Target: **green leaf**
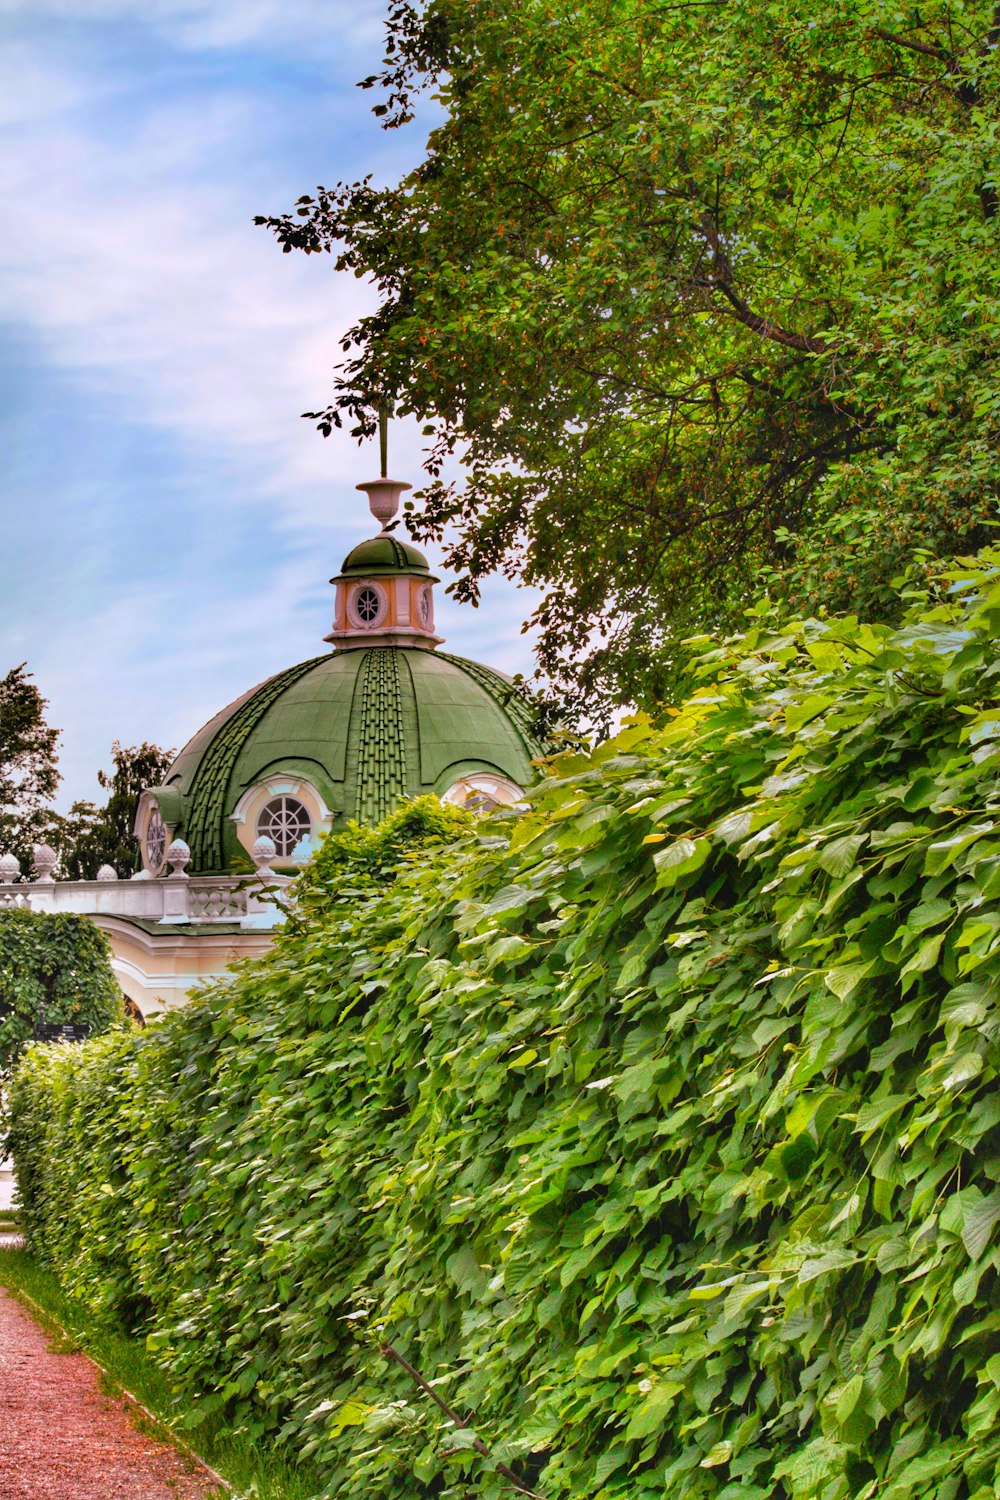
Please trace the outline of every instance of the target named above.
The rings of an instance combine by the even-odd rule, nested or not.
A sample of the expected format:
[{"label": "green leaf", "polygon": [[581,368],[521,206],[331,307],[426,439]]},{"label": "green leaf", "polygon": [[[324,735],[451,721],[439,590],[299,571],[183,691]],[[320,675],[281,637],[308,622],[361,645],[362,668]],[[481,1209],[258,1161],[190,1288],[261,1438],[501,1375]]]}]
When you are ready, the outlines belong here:
[{"label": "green leaf", "polygon": [[336,1406],[334,1414],[330,1419],[331,1428],[335,1432],[339,1432],[348,1427],[363,1426],[376,1408],[359,1400],[349,1398]]},{"label": "green leaf", "polygon": [[449,1449],[454,1451],[465,1452],[473,1450],[478,1440],[476,1432],[470,1428],[454,1428],[449,1431],[447,1440]]},{"label": "green leaf", "polygon": [[651,1391],[633,1413],[625,1429],[624,1436],[627,1441],[642,1439],[659,1430],[667,1419],[676,1399],[684,1390],[684,1383],[666,1380],[656,1384]]},{"label": "green leaf", "polygon": [[835,700],[830,696],[814,694],[806,697],[803,701],[788,706],[785,711],[786,724],[790,732],[795,733],[807,723],[831,707]]},{"label": "green leaf", "polygon": [[791,1457],[778,1463],[773,1470],[775,1478],[788,1478],[793,1494],[797,1496],[809,1496],[817,1494],[824,1483],[842,1468],[845,1457],[844,1450],[829,1438],[821,1437],[809,1443]]},{"label": "green leaf", "polygon": [[838,1422],[842,1424],[846,1423],[853,1413],[863,1392],[864,1384],[862,1375],[857,1374],[846,1383],[841,1390],[836,1402],[836,1414]]},{"label": "green leaf", "polygon": [[935,933],[923,940],[916,952],[903,966],[900,971],[900,978],[910,974],[917,974],[924,973],[931,969],[937,964],[944,935],[940,933]]},{"label": "green leaf", "polygon": [[871,960],[863,963],[857,963],[831,969],[824,976],[824,983],[837,997],[843,1000],[848,998],[861,983],[872,971],[876,963]]},{"label": "green leaf", "polygon": [[931,876],[939,875],[954,864],[959,855],[969,848],[982,837],[994,831],[995,825],[991,822],[980,822],[964,828],[946,839],[933,842],[928,846],[928,850],[924,863],[924,874]]},{"label": "green leaf", "polygon": [[706,1469],[714,1468],[729,1462],[732,1456],[733,1450],[732,1442],[724,1440],[715,1444],[701,1461],[699,1467]]},{"label": "green leaf", "polygon": [[1000,1217],[1000,1188],[977,1202],[968,1204],[963,1210],[961,1238],[970,1259],[977,1262],[988,1247],[993,1236],[993,1232]]},{"label": "green leaf", "polygon": [[867,1102],[858,1109],[856,1117],[856,1127],[859,1132],[868,1133],[877,1129],[895,1114],[913,1102],[911,1096],[906,1094],[890,1094]]},{"label": "green leaf", "polygon": [[484,915],[490,916],[517,910],[528,904],[531,899],[531,892],[515,884],[511,884],[504,887],[493,897],[488,901],[484,909]]},{"label": "green leaf", "polygon": [[481,1267],[471,1247],[466,1245],[460,1247],[447,1258],[445,1265],[448,1274],[460,1290],[477,1297],[482,1295],[489,1281],[489,1276]]},{"label": "green leaf", "polygon": [[965,1052],[952,1061],[940,1085],[946,1091],[956,1090],[978,1077],[983,1068],[983,1058],[979,1052]]},{"label": "green leaf", "polygon": [[670,886],[683,877],[694,873],[703,866],[709,856],[711,845],[707,838],[694,839],[683,837],[660,849],[653,855],[653,862],[658,873],[657,885],[662,888]]},{"label": "green leaf", "polygon": [[848,834],[840,837],[825,845],[817,854],[817,862],[821,868],[834,877],[839,878],[847,874],[855,865],[859,851],[863,848],[868,839],[868,834]]}]

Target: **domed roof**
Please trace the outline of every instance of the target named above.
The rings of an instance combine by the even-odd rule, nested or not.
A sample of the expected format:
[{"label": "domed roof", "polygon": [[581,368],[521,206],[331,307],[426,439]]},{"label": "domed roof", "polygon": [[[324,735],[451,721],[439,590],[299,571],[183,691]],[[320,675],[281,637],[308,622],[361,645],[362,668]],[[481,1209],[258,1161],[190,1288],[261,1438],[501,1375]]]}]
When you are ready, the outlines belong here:
[{"label": "domed roof", "polygon": [[430,571],[426,557],[415,547],[388,534],[382,534],[356,545],[343,562],[340,575],[330,581],[337,582],[342,578],[361,574],[378,577],[405,572],[429,575]]},{"label": "domed roof", "polygon": [[[251,789],[280,776],[297,778],[315,788],[329,810],[333,828],[351,818],[367,824],[379,821],[404,797],[444,792],[461,778],[481,773],[498,775],[523,787],[533,779],[531,760],[547,750],[534,729],[534,710],[509,679],[493,669],[449,654],[406,646],[373,646],[367,649],[337,652],[309,660],[271,677],[222,710],[179,753],[155,795],[165,821],[190,847],[192,872],[227,871],[242,853],[234,821],[237,806]],[[402,546],[390,538],[366,544]]]}]

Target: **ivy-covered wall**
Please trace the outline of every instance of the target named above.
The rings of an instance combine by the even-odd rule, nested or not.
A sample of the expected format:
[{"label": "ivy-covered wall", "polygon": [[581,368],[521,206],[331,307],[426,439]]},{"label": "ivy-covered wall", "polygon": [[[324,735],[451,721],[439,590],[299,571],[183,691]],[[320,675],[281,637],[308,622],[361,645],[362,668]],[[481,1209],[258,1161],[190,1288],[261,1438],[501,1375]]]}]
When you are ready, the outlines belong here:
[{"label": "ivy-covered wall", "polygon": [[193,1415],[224,1406],[234,1421],[319,1456],[337,1500],[508,1497],[516,1488],[546,1497],[846,1500],[993,1500],[1000,1477],[1000,975],[1000,551],[950,572],[895,631],[838,619],[779,624],[762,608],[740,642],[700,645],[702,689],[659,729],[637,722],[600,750],[559,760],[523,819],[487,823],[438,849],[415,840],[394,870],[366,851],[328,844],[302,893],[302,909],[271,954],[161,1026],[72,1049],[32,1049],[11,1090],[14,1143],[30,1141],[30,1238],[72,1289],[145,1330]]}]

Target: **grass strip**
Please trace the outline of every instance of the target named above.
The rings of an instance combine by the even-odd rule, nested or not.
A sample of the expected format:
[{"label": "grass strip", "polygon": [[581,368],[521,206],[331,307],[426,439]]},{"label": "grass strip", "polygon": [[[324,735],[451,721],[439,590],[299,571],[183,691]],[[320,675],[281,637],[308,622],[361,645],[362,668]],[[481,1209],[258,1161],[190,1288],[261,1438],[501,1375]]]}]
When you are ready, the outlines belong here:
[{"label": "grass strip", "polygon": [[176,1432],[177,1407],[167,1375],[155,1364],[141,1340],[95,1323],[92,1314],[79,1302],[66,1296],[52,1271],[22,1249],[0,1249],[0,1284],[64,1338],[64,1348],[81,1350],[100,1368],[109,1392],[123,1395],[142,1412],[157,1433],[194,1457],[219,1481],[230,1500],[311,1500],[322,1487],[318,1472],[307,1463],[293,1462],[285,1455],[227,1431],[217,1419],[209,1418],[196,1428],[196,1450]]}]

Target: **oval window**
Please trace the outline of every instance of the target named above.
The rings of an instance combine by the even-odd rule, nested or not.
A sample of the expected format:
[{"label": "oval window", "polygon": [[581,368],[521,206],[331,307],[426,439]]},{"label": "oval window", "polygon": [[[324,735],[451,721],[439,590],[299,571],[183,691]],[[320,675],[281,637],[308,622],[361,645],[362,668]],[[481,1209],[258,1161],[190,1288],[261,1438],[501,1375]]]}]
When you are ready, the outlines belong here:
[{"label": "oval window", "polygon": [[375,628],[381,624],[387,614],[388,600],[385,591],[377,584],[370,582],[357,585],[349,596],[348,611],[350,622],[356,629],[370,630]]},{"label": "oval window", "polygon": [[166,829],[158,809],[155,805],[151,810],[147,819],[144,836],[144,844],[147,866],[153,874],[158,874],[163,866],[167,842]]},{"label": "oval window", "polygon": [[355,606],[359,617],[363,623],[368,624],[374,623],[381,610],[381,602],[375,590],[369,587],[361,590],[358,594],[355,602]]}]

